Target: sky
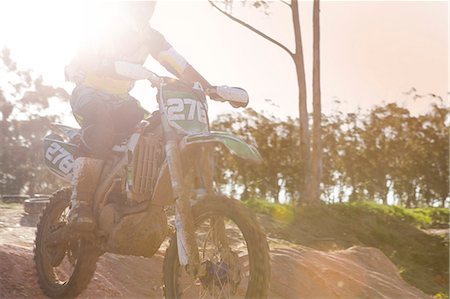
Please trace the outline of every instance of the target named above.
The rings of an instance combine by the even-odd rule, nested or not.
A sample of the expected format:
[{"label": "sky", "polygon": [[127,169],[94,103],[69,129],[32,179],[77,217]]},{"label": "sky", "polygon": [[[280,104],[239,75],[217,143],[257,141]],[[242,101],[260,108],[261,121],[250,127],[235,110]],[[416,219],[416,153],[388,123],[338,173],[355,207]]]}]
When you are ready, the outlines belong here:
[{"label": "sky", "polygon": [[[358,108],[367,109],[375,105],[395,101],[417,113],[425,113],[430,99],[412,101],[412,96],[404,94],[413,87],[421,94],[434,93],[448,101],[449,81],[448,17],[449,7],[446,1],[321,1],[321,65],[322,109],[326,114],[338,110],[351,113]],[[203,0],[191,1],[179,1],[159,0],[151,25],[163,33],[168,41],[197,69],[214,85],[242,86],[250,93],[250,108],[282,118],[298,116],[298,93],[294,65],[290,57],[281,49],[223,16]],[[7,46],[12,50],[12,55],[21,67],[30,68],[43,75],[46,83],[64,87],[70,92],[74,85],[64,82],[63,68],[70,60],[83,36],[80,16],[89,8],[89,1],[44,1],[2,0],[0,4],[0,47]],[[293,50],[294,45],[291,18],[288,7],[274,0],[266,13],[237,3],[232,12]],[[309,99],[311,102],[312,52],[312,2],[300,2],[300,12]],[[139,82],[131,93],[149,110],[157,109],[154,97],[155,92],[147,82]],[[234,111],[228,103],[210,103],[210,115]],[[146,63],[147,67],[159,74],[168,74],[150,58]],[[59,105],[55,103],[53,107],[59,111],[70,111],[69,105]],[[74,123],[73,119],[67,118],[69,125]]]}]

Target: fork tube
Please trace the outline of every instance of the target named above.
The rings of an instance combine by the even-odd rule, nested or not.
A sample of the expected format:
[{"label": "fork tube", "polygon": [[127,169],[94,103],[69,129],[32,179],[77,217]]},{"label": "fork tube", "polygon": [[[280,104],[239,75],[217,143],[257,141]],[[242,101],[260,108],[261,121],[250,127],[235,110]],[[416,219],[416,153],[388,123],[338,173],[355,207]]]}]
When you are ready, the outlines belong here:
[{"label": "fork tube", "polygon": [[161,114],[161,121],[165,142],[165,153],[171,179],[171,184],[173,193],[175,200],[175,221],[179,262],[183,266],[187,266],[186,268],[189,274],[196,276],[199,266],[199,255],[195,235],[193,216],[191,209],[189,192],[188,192],[183,179],[181,154],[178,142],[178,137],[175,131],[171,127],[168,122],[162,98],[162,93],[160,89],[160,96],[158,99],[159,107]]}]

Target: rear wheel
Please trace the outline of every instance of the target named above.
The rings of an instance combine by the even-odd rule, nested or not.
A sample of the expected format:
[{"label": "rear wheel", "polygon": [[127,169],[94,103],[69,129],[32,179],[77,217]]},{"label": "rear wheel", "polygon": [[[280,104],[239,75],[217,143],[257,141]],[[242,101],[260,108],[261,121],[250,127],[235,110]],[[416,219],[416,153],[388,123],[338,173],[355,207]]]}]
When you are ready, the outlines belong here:
[{"label": "rear wheel", "polygon": [[41,288],[46,295],[52,298],[74,298],[85,289],[92,277],[96,268],[96,264],[99,254],[88,241],[80,240],[76,240],[56,245],[48,245],[46,241],[51,233],[67,225],[67,216],[71,192],[70,188],[65,188],[56,192],[49,198],[49,202],[42,214],[38,223],[35,242],[34,255],[35,264],[38,277],[38,282]]},{"label": "rear wheel", "polygon": [[166,251],[163,267],[163,276],[165,298],[266,298],[269,286],[270,268],[268,245],[264,234],[260,228],[257,221],[240,202],[221,196],[216,196],[198,201],[192,208],[196,229],[197,244],[202,267],[206,274],[200,278],[194,279],[180,265],[178,257],[176,236],[172,237],[170,244]]}]

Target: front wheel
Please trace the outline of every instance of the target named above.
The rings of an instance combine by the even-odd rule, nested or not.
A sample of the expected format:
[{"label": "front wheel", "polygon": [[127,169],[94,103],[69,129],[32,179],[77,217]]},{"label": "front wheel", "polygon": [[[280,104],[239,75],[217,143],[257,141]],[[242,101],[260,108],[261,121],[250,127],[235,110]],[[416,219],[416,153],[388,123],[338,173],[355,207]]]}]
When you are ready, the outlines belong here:
[{"label": "front wheel", "polygon": [[266,298],[268,293],[270,277],[270,269],[269,250],[266,238],[254,216],[238,201],[222,196],[215,196],[196,201],[192,208],[195,225],[197,242],[201,266],[205,273],[201,277],[194,279],[181,267],[178,259],[176,235],[172,237],[170,244],[166,251],[163,267],[163,272],[164,293],[166,298]]},{"label": "front wheel", "polygon": [[55,193],[50,197],[49,202],[42,213],[37,227],[34,254],[34,258],[39,286],[48,297],[55,298],[74,298],[85,289],[94,274],[98,257],[98,252],[91,246],[89,242],[82,240],[73,240],[69,242],[55,246],[47,244],[47,239],[51,233],[67,225],[67,217],[71,192],[71,188],[64,188]]}]

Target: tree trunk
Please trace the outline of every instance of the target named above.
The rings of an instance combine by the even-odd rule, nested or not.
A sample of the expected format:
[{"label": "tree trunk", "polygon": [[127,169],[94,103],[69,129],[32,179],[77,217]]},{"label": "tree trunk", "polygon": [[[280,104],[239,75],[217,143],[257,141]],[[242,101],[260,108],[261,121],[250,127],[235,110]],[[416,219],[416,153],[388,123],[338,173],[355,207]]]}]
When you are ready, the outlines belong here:
[{"label": "tree trunk", "polygon": [[[233,16],[229,13],[219,8],[212,0],[208,0],[212,6],[230,19],[234,21],[257,34],[268,41],[276,45],[288,53],[294,61],[297,77],[297,82],[299,90],[299,107],[300,129],[300,159],[303,167],[299,182],[299,196],[298,202],[312,201],[311,192],[311,142],[310,138],[307,105],[306,81],[305,77],[304,62],[300,24],[298,0],[292,0],[291,3],[285,3],[291,8],[295,43],[295,52],[293,52],[286,46],[259,30],[247,23]],[[317,170],[318,185],[320,181],[321,148],[320,143],[316,143],[318,146],[317,154],[319,154],[317,164],[320,166]],[[320,96],[316,105],[319,105],[319,109],[315,109],[320,117]],[[318,122],[320,131],[320,118]],[[320,139],[320,133],[316,136]],[[317,5],[317,14],[319,9]],[[233,1],[227,1],[231,3]]]},{"label": "tree trunk", "polygon": [[382,200],[382,204],[384,205],[388,205],[388,198],[389,188],[386,188],[384,194],[383,192]]},{"label": "tree trunk", "polygon": [[443,194],[442,196],[441,194],[441,206],[442,208],[446,208],[445,204],[446,204],[447,199],[448,195],[447,194]]},{"label": "tree trunk", "polygon": [[[243,179],[244,190],[240,196],[240,200],[243,201],[247,201],[249,198],[249,193],[248,189],[247,176],[245,175],[244,174]],[[237,186],[237,179],[235,183]]]},{"label": "tree trunk", "polygon": [[412,202],[410,196],[409,197],[407,193],[406,196],[406,208],[412,208]]},{"label": "tree trunk", "polygon": [[300,129],[300,153],[304,168],[303,171],[303,177],[300,182],[300,189],[301,201],[309,201],[308,195],[310,194],[309,188],[310,186],[311,162],[310,139],[308,119],[306,83],[305,74],[304,61],[300,23],[298,4],[298,0],[293,0],[291,4],[293,22],[295,39],[295,44],[296,50],[294,55],[292,56],[296,67],[297,81],[299,92],[299,107]]},{"label": "tree trunk", "polygon": [[411,197],[412,206],[415,208],[419,207],[418,206],[416,192],[416,185],[414,184],[413,183],[410,189],[410,193],[409,191],[408,197]]},{"label": "tree trunk", "polygon": [[279,204],[280,203],[279,199],[279,195],[278,193],[275,197],[274,195],[274,202],[275,204]]},{"label": "tree trunk", "polygon": [[282,188],[282,184],[279,184],[277,187],[277,191],[275,196],[274,199],[274,203],[279,204],[280,202],[280,192]]},{"label": "tree trunk", "polygon": [[313,143],[312,154],[311,177],[311,184],[310,193],[308,196],[312,202],[318,202],[320,199],[320,187],[322,168],[322,151],[321,128],[321,100],[320,77],[320,0],[314,0],[313,13]]},{"label": "tree trunk", "polygon": [[357,193],[356,188],[353,188],[351,193],[349,197],[349,201],[350,203],[355,202],[359,200],[358,197]]}]

